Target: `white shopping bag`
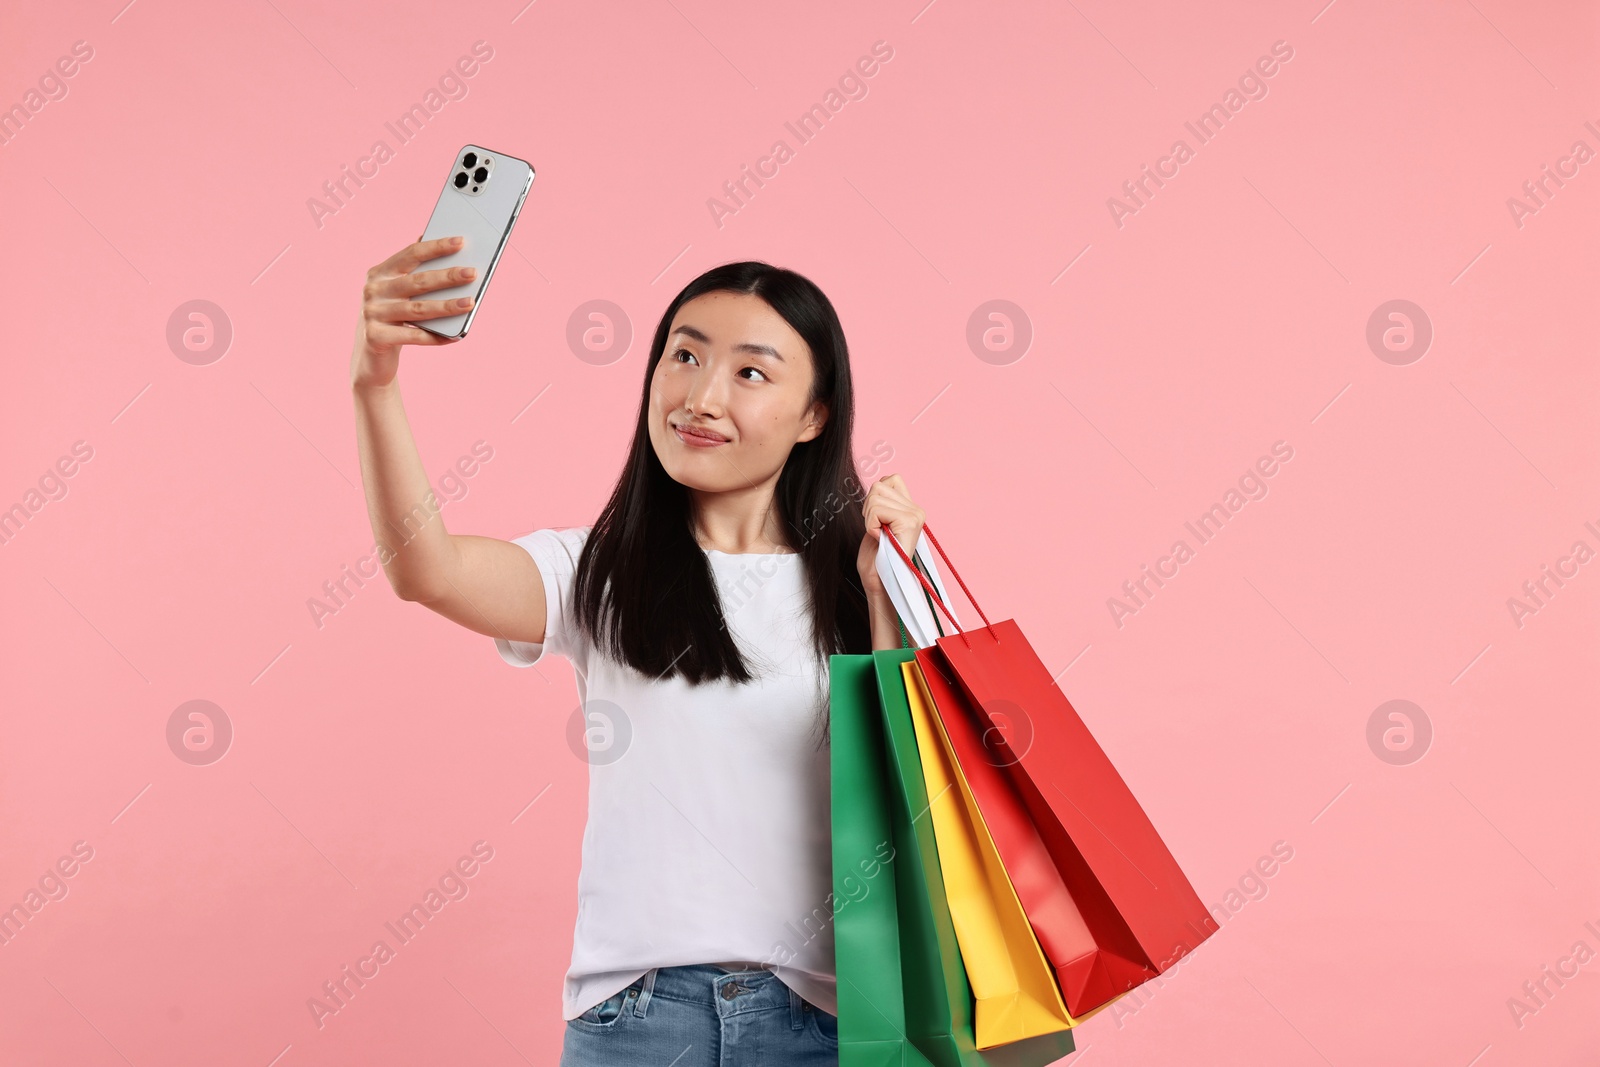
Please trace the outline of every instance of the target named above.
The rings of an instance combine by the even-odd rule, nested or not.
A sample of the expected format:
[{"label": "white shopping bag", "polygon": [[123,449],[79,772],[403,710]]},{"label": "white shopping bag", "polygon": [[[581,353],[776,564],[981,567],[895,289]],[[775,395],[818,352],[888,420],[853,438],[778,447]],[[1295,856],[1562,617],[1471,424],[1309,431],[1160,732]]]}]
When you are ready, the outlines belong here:
[{"label": "white shopping bag", "polygon": [[[925,589],[894,547],[886,533],[880,530],[875,566],[877,571],[913,646],[918,648],[930,646],[940,634],[935,622],[935,611],[928,602]],[[947,607],[952,606],[938,571],[927,554],[922,552],[923,535],[919,533],[918,542],[912,557],[923,570]],[[952,608],[950,617],[955,618]]]}]

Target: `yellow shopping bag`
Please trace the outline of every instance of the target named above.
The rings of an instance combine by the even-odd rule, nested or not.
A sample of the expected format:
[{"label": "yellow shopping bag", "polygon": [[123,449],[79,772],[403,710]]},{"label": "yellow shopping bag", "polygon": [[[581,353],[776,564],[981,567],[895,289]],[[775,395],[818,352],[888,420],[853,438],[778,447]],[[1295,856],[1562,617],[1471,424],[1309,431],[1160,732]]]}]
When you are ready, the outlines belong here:
[{"label": "yellow shopping bag", "polygon": [[975,1045],[983,1049],[1074,1027],[1080,1020],[1069,1015],[1054,974],[1033,931],[956,758],[917,662],[909,659],[902,667],[930,807],[940,865],[959,948],[975,1001]]}]

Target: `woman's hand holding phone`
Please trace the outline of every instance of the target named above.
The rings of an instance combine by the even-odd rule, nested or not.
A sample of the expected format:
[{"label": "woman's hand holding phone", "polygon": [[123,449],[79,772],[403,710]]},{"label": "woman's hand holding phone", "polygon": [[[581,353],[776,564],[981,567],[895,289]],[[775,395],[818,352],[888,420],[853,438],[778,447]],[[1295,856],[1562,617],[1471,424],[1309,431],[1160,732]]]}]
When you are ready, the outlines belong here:
[{"label": "woman's hand holding phone", "polygon": [[463,240],[460,236],[411,243],[367,272],[351,365],[351,387],[383,386],[392,383],[397,374],[400,346],[409,345],[437,346],[453,343],[460,338],[444,338],[409,322],[459,315],[473,307],[471,297],[442,300],[418,299],[423,294],[460,285],[475,279],[477,272],[474,267],[454,267],[442,270],[416,271],[422,263],[460,250]]},{"label": "woman's hand holding phone", "polygon": [[519,545],[492,537],[450,535],[406,415],[396,377],[400,351],[403,345],[437,346],[453,343],[459,336],[443,336],[411,323],[462,315],[474,305],[472,296],[423,300],[424,295],[472,282],[482,268],[467,264],[417,271],[423,263],[460,251],[465,241],[453,235],[413,242],[367,272],[351,364],[351,387],[362,484],[374,540],[388,551],[378,555],[393,590],[404,600],[418,602],[480,634],[533,643],[544,641],[546,610],[543,580],[532,556]]}]

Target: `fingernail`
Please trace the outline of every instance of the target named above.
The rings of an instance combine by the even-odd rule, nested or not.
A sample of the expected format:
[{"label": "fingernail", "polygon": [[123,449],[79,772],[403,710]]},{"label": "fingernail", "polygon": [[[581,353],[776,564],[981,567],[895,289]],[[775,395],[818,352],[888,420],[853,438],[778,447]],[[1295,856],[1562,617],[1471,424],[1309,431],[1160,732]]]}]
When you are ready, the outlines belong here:
[{"label": "fingernail", "polygon": [[471,303],[471,298],[463,298],[456,301],[456,307],[464,309],[470,307]]},{"label": "fingernail", "polygon": [[469,279],[475,278],[477,272],[475,268],[468,267],[464,271],[464,276]]}]

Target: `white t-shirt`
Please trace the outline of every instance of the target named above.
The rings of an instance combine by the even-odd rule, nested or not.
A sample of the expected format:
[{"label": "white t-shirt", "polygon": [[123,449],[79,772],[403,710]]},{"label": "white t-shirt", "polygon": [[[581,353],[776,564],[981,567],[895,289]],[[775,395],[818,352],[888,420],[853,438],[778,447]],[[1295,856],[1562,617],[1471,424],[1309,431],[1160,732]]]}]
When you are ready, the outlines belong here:
[{"label": "white t-shirt", "polygon": [[827,667],[813,647],[804,565],[799,554],[731,554],[705,549],[728,626],[756,679],[742,686],[725,680],[693,686],[680,677],[655,681],[593,646],[576,627],[572,591],[576,563],[590,528],[542,529],[517,539],[537,563],[547,591],[547,628],[543,645],[495,639],[499,654],[513,666],[531,666],[549,652],[571,661],[590,732],[588,814],[583,839],[573,957],[564,985],[563,1018],[572,1019],[656,967],[729,962],[765,966],[810,1003],[837,1014],[834,966],[828,748],[819,746],[819,716],[827,716]]}]

